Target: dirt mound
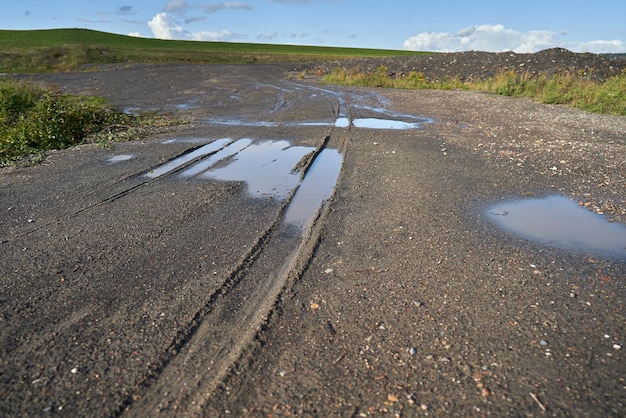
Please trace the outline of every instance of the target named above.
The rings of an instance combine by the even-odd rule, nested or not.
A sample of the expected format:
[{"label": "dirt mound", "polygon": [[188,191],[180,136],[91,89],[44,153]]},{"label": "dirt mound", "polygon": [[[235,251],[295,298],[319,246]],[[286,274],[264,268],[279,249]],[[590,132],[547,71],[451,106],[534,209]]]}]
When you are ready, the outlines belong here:
[{"label": "dirt mound", "polygon": [[435,81],[457,77],[463,81],[485,80],[504,71],[514,71],[518,73],[527,73],[533,76],[542,74],[548,76],[558,73],[572,73],[587,76],[596,81],[602,81],[626,71],[626,57],[622,56],[615,57],[588,53],[576,53],[560,48],[553,48],[530,54],[519,54],[512,52],[491,53],[474,51],[423,55],[406,57],[365,58],[346,61],[334,61],[315,66],[314,70],[325,75],[336,68],[352,69],[367,72],[373,72],[382,65],[386,67],[390,75],[406,75],[413,71],[423,73],[427,79]]}]

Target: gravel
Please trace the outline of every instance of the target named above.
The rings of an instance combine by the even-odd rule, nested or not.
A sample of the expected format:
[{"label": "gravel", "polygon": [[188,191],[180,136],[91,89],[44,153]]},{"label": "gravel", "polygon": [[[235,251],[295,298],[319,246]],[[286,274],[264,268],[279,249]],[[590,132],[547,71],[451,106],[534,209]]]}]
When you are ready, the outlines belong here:
[{"label": "gravel", "polygon": [[428,80],[438,81],[456,77],[463,81],[472,81],[485,80],[504,71],[526,72],[533,76],[542,74],[548,76],[558,73],[571,73],[585,75],[596,81],[602,81],[626,71],[626,56],[622,55],[617,56],[601,55],[589,53],[576,53],[560,48],[553,48],[530,54],[519,54],[512,52],[493,53],[474,51],[451,53],[421,55],[405,57],[363,58],[346,61],[333,61],[313,66],[312,70],[319,74],[326,74],[336,68],[357,69],[364,72],[371,72],[383,65],[387,68],[390,75],[407,75],[410,71],[422,72]]}]

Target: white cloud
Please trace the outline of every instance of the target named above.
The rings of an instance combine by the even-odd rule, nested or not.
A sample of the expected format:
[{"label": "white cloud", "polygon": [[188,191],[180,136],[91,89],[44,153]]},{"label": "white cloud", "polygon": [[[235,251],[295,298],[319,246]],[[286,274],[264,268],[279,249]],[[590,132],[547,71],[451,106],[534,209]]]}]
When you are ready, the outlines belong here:
[{"label": "white cloud", "polygon": [[141,32],[132,32],[127,34],[129,35],[127,36],[134,37],[141,37],[143,36],[139,33]]},{"label": "white cloud", "polygon": [[163,12],[156,15],[148,24],[155,38],[171,40],[173,39],[182,40],[211,41],[227,41],[242,38],[242,35],[225,30],[215,32],[207,31],[190,32],[185,30],[180,22],[167,13]]},{"label": "white cloud", "polygon": [[160,39],[183,39],[187,36],[183,30],[182,25],[165,12],[156,15],[148,24],[154,36]]},{"label": "white cloud", "polygon": [[420,33],[405,40],[403,45],[405,49],[412,50],[442,52],[455,52],[472,50],[494,52],[511,51],[519,53],[530,53],[553,47],[563,47],[578,52],[626,52],[626,44],[621,41],[595,41],[584,43],[568,43],[561,41],[560,37],[565,34],[548,31],[535,31],[521,32],[506,28],[502,25],[492,25],[484,24],[463,29],[453,34],[446,32],[426,32]]},{"label": "white cloud", "polygon": [[164,39],[195,40],[208,41],[225,41],[245,38],[244,35],[234,33],[228,30],[216,31],[203,31],[191,32],[185,29],[182,22],[186,25],[205,20],[206,18],[202,16],[195,16],[187,17],[187,13],[192,9],[199,9],[205,14],[212,14],[224,10],[251,10],[254,8],[246,3],[238,2],[221,2],[213,3],[205,2],[189,3],[185,0],[169,0],[164,8],[164,12],[157,13],[148,24],[155,38]]},{"label": "white cloud", "polygon": [[626,53],[626,42],[619,40],[603,41],[605,40],[599,40],[597,41],[591,41],[578,44],[576,51],[579,52],[608,53]]},{"label": "white cloud", "polygon": [[201,41],[227,41],[239,38],[241,37],[241,35],[235,34],[227,30],[221,30],[223,31],[214,32],[206,31],[194,32],[190,34],[192,40]]}]

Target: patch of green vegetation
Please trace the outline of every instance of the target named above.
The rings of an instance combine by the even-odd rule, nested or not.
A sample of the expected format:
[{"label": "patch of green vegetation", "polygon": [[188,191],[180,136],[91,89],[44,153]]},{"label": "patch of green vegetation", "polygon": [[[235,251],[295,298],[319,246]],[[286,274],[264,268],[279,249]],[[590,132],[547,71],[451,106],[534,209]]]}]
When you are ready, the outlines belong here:
[{"label": "patch of green vegetation", "polygon": [[264,63],[278,62],[306,62],[357,57],[403,56],[420,54],[420,52],[370,49],[244,43],[165,40],[133,37],[83,29],[55,29],[51,30],[16,31],[0,30],[0,72],[21,72],[66,71],[90,64],[117,63]]},{"label": "patch of green vegetation", "polygon": [[137,117],[114,110],[103,99],[95,97],[72,96],[43,88],[32,83],[0,78],[0,166],[22,161],[40,161],[48,150],[59,149],[86,142],[96,142],[104,144],[126,137],[132,132],[136,133],[142,125],[160,123],[154,115]]},{"label": "patch of green vegetation", "polygon": [[422,73],[412,72],[405,76],[391,76],[387,68],[382,66],[372,72],[366,73],[338,68],[322,78],[326,83],[371,87],[380,87],[406,89],[456,89],[480,91],[515,97],[525,97],[547,104],[564,104],[592,112],[626,116],[626,71],[602,83],[594,81],[589,77],[581,74],[556,74],[550,77],[542,75],[533,77],[526,73],[516,73],[512,71],[506,71],[486,81],[472,82],[464,82],[457,78],[452,78],[441,81],[430,81]]}]

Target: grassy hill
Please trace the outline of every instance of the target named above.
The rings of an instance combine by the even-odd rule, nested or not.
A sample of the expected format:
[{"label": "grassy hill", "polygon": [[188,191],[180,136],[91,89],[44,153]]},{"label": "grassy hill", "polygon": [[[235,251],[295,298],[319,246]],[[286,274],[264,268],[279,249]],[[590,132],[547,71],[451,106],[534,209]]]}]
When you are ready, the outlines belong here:
[{"label": "grassy hill", "polygon": [[302,62],[359,57],[403,56],[420,54],[420,52],[392,50],[263,44],[247,43],[164,40],[133,37],[83,29],[54,29],[50,30],[30,30],[26,31],[0,30],[0,72],[50,71],[64,71],[90,64],[115,63],[252,63],[286,62]]}]

